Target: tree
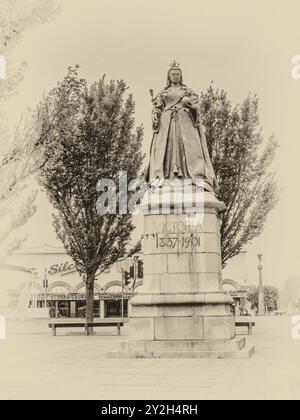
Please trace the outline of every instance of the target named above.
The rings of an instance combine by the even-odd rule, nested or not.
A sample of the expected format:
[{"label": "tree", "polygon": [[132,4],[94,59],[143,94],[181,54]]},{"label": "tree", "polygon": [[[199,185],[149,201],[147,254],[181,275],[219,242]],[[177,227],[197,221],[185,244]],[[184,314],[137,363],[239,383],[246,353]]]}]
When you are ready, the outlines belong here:
[{"label": "tree", "polygon": [[84,277],[86,288],[87,321],[93,321],[94,282],[96,277],[116,262],[132,255],[139,249],[139,244],[129,249],[131,233],[134,229],[131,214],[108,214],[100,216],[97,211],[96,206],[99,195],[96,190],[97,181],[101,179],[109,179],[118,184],[119,171],[127,171],[128,182],[137,178],[143,159],[141,148],[143,130],[141,126],[134,130],[134,112],[135,106],[132,95],[125,98],[126,86],[123,80],[106,82],[104,77],[89,88],[86,81],[78,78],[78,67],[69,69],[67,76],[50,93],[41,106],[40,119],[41,141],[39,145],[46,162],[40,172],[39,179],[55,209],[54,220],[54,227],[68,254],[73,258],[77,269]]},{"label": "tree", "polygon": [[295,276],[291,276],[286,279],[281,295],[280,302],[280,306],[285,309],[286,309],[291,312],[297,307],[298,307],[300,300],[300,277]]},{"label": "tree", "polygon": [[60,9],[57,5],[55,0],[26,0],[26,3],[22,0],[1,0],[0,9],[0,50],[6,59],[7,67],[7,79],[0,83],[0,99],[3,100],[15,95],[17,86],[23,80],[23,72],[27,64],[24,62],[20,63],[15,60],[13,53],[16,47],[22,38],[25,32],[38,24],[49,22]]},{"label": "tree", "polygon": [[266,307],[271,309],[276,310],[278,309],[279,297],[279,292],[277,288],[273,286],[267,285],[264,288],[264,293],[265,305]]},{"label": "tree", "polygon": [[262,233],[268,215],[278,201],[278,191],[274,175],[269,169],[275,155],[275,151],[278,146],[273,137],[270,137],[264,146],[264,139],[259,121],[258,97],[250,95],[240,104],[233,107],[226,92],[217,90],[211,85],[207,91],[201,95],[202,120],[204,125],[209,149],[219,186],[217,193],[219,199],[225,203],[227,209],[221,216],[221,238],[222,262],[224,267],[228,260],[241,252],[245,245]]},{"label": "tree", "polygon": [[37,192],[35,191],[28,192],[27,187],[27,183],[31,176],[37,169],[40,163],[40,158],[33,148],[36,141],[36,131],[31,122],[21,122],[14,135],[14,140],[9,149],[0,160],[0,218],[1,222],[0,229],[0,263],[8,255],[20,247],[27,237],[14,237],[14,232],[20,227],[26,224],[28,220],[32,217],[36,210],[35,203]]},{"label": "tree", "polygon": [[258,302],[259,288],[257,286],[253,286],[253,285],[249,287],[250,290],[248,294],[248,300],[250,301],[252,309],[253,308],[258,308]]},{"label": "tree", "polygon": [[[278,309],[279,301],[279,292],[277,288],[273,286],[267,285],[265,286],[264,287],[264,295],[265,305],[267,308]],[[257,286],[250,286],[250,292],[248,296],[248,300],[251,302],[252,306],[258,309],[259,289]]]},{"label": "tree", "polygon": [[0,148],[1,157],[0,164],[0,262],[8,255],[21,246],[26,238],[14,237],[14,232],[21,226],[25,224],[35,211],[35,205],[36,191],[26,192],[26,182],[39,166],[39,158],[35,151],[34,146],[37,140],[35,125],[36,112],[32,112],[26,118],[21,120],[16,129],[12,130],[6,125],[6,117],[5,110],[8,100],[12,99],[17,93],[18,87],[23,78],[23,72],[27,64],[16,62],[13,52],[25,32],[37,24],[48,22],[58,10],[54,0],[29,0],[25,2],[21,0],[2,0],[0,7],[0,51],[4,56],[7,67],[5,80],[0,80],[0,137],[1,141]]}]

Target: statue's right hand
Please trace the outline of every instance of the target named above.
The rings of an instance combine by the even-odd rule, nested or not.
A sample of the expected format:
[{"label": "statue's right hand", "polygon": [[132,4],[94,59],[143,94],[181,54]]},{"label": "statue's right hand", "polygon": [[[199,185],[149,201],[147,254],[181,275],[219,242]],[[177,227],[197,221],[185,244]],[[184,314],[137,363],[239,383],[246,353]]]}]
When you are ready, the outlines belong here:
[{"label": "statue's right hand", "polygon": [[158,115],[159,114],[155,113],[153,115],[153,123],[156,125],[158,125],[159,120]]},{"label": "statue's right hand", "polygon": [[153,124],[157,127],[159,126],[161,111],[159,109],[155,109],[152,114],[152,118]]}]

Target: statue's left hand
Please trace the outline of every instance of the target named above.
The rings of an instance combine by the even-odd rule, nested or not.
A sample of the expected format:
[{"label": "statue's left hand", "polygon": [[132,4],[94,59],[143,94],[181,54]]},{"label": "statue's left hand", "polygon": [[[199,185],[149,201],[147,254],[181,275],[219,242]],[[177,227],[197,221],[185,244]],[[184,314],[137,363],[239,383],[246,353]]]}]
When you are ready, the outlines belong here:
[{"label": "statue's left hand", "polygon": [[182,99],[182,105],[185,107],[191,108],[192,107],[192,103],[191,99],[187,96],[184,96]]},{"label": "statue's left hand", "polygon": [[200,111],[200,104],[198,98],[199,97],[195,97],[191,99],[192,107],[194,109]]}]

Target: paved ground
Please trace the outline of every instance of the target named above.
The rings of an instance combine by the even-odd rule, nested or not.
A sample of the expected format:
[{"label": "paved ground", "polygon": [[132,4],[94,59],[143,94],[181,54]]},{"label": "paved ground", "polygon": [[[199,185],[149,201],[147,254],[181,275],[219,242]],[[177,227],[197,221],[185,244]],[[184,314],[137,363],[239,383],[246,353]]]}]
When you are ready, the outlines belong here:
[{"label": "paved ground", "polygon": [[257,325],[254,336],[247,339],[256,346],[255,356],[249,360],[204,360],[114,359],[105,359],[105,353],[116,348],[120,340],[126,339],[126,328],[122,337],[115,336],[115,329],[102,330],[101,335],[86,337],[79,334],[65,335],[66,330],[60,331],[58,337],[52,337],[47,330],[47,321],[16,324],[9,323],[6,340],[0,340],[0,399],[164,399],[300,399],[300,341],[291,340],[291,319],[287,317],[256,319]]}]

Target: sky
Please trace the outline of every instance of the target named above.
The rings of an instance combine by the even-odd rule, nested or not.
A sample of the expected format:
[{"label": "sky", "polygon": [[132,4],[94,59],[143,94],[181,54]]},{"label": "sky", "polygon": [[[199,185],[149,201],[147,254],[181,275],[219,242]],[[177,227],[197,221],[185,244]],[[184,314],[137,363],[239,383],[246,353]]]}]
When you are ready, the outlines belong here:
[{"label": "sky", "polygon": [[[261,122],[266,139],[273,134],[280,146],[273,166],[281,190],[281,198],[276,208],[270,215],[263,234],[249,245],[247,257],[248,276],[250,283],[257,283],[257,253],[263,253],[264,282],[281,287],[288,275],[300,275],[299,241],[300,221],[298,214],[300,202],[298,193],[300,152],[299,134],[300,130],[300,80],[294,80],[291,75],[292,57],[300,53],[300,0],[279,1],[275,0],[254,1],[230,0],[189,0],[185,2],[177,0],[114,0],[57,0],[62,11],[49,23],[37,26],[26,33],[14,53],[17,60],[28,62],[25,77],[18,94],[10,103],[7,111],[11,122],[17,121],[21,113],[34,106],[66,73],[68,66],[77,64],[81,66],[80,74],[91,82],[106,74],[107,79],[124,79],[136,100],[136,123],[145,125],[144,151],[148,152],[151,139],[151,114],[150,88],[157,92],[164,86],[169,65],[174,59],[181,64],[185,83],[197,92],[205,91],[213,80],[214,85],[227,91],[233,103],[239,102],[250,92],[259,95]],[[51,207],[41,195],[38,202],[38,212],[25,228],[29,232],[28,245],[37,246],[43,243],[56,244],[56,239],[51,227]]]}]

